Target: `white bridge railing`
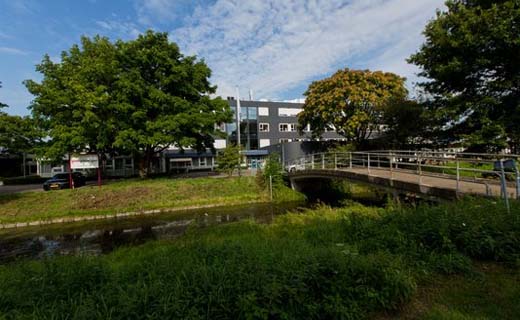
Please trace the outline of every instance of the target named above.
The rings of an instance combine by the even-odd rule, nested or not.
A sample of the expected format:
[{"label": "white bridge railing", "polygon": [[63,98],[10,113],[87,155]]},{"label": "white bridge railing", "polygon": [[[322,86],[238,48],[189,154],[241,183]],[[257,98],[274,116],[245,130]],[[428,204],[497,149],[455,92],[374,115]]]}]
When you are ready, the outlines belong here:
[{"label": "white bridge railing", "polygon": [[388,170],[392,179],[399,172],[413,173],[417,175],[418,183],[422,184],[423,177],[428,176],[440,177],[456,181],[456,188],[459,193],[460,183],[466,181],[485,185],[487,195],[492,195],[491,185],[499,185],[501,196],[507,200],[507,188],[514,187],[516,192],[516,198],[520,200],[520,178],[518,166],[519,155],[506,155],[471,153],[462,153],[435,151],[417,151],[386,150],[382,151],[360,152],[331,152],[311,154],[285,163],[285,169],[290,172],[306,170],[351,170],[361,168],[366,169],[369,176],[373,170]]}]

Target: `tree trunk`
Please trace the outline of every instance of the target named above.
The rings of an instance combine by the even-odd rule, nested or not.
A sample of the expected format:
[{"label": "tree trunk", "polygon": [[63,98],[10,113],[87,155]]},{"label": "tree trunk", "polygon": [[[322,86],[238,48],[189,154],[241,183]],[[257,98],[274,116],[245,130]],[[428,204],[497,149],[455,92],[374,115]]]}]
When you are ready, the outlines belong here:
[{"label": "tree trunk", "polygon": [[148,147],[147,147],[144,154],[139,159],[139,176],[142,178],[146,178],[149,176],[150,172],[150,168],[151,158],[153,154],[153,150]]}]

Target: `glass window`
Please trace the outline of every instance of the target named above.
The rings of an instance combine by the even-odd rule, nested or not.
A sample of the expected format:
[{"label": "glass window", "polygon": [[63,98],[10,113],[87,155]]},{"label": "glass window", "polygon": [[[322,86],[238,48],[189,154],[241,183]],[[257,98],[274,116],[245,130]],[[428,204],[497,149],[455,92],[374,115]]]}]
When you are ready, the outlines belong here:
[{"label": "glass window", "polygon": [[296,123],[292,123],[291,125],[290,123],[289,130],[289,131],[294,132],[298,131],[297,130],[297,125]]},{"label": "glass window", "polygon": [[257,108],[255,107],[249,107],[248,110],[248,119],[252,120],[256,120],[257,118]]},{"label": "glass window", "polygon": [[262,132],[269,132],[269,123],[260,123],[259,126],[259,131]]},{"label": "glass window", "polygon": [[279,126],[279,131],[282,132],[288,132],[289,130],[289,125],[286,123],[280,123]]},{"label": "glass window", "polygon": [[226,126],[226,130],[229,135],[232,135],[230,134],[234,133],[236,134],[236,130],[237,128],[236,123],[228,123]]},{"label": "glass window", "polygon": [[247,112],[248,112],[248,108],[244,107],[241,107],[240,110],[240,119],[241,121],[244,120],[248,119]]},{"label": "glass window", "polygon": [[199,157],[199,166],[206,166],[206,159],[205,157],[201,157],[200,159]]}]

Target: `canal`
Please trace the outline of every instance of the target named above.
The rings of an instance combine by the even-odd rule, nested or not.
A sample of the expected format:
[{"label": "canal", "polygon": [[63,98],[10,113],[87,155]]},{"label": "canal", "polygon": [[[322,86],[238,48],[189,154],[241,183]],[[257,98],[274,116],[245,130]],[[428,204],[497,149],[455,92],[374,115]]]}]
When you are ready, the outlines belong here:
[{"label": "canal", "polygon": [[174,239],[183,235],[188,228],[204,228],[210,226],[235,222],[249,219],[259,223],[270,223],[275,216],[298,210],[307,205],[299,203],[267,204],[254,204],[177,212],[114,219],[62,224],[14,229],[0,230],[0,265],[22,259],[41,259],[46,257],[64,255],[99,255],[108,253],[121,246],[134,246],[152,240]]}]

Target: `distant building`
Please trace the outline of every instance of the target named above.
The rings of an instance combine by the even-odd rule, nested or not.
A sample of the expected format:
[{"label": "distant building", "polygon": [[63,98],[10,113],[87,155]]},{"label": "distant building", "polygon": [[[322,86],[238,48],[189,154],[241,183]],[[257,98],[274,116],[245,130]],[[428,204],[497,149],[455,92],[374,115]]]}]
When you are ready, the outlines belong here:
[{"label": "distant building", "polygon": [[[278,152],[285,158],[284,149],[280,145],[292,142],[304,142],[311,141],[311,133],[309,129],[305,130],[301,136],[298,130],[298,122],[297,115],[303,110],[303,103],[241,100],[240,105],[240,114],[237,118],[237,101],[232,98],[227,98],[234,115],[231,123],[216,124],[217,128],[225,134],[225,138],[216,138],[214,145],[217,151],[225,148],[229,144],[238,144],[238,125],[240,121],[240,142],[245,160],[244,166],[251,168],[256,168],[262,165],[269,152]],[[211,171],[217,167],[216,155],[209,150],[201,153],[190,149],[183,150],[173,147],[164,151],[152,159],[152,173],[184,172],[189,171],[204,170]],[[138,174],[138,166],[130,156],[107,157],[103,170],[105,176],[129,176]],[[38,160],[37,173],[42,176],[51,176],[56,173],[68,171],[68,158],[64,157],[63,161],[58,164]],[[328,131],[323,133],[319,141],[346,140],[334,131]]]},{"label": "distant building", "polygon": [[[271,146],[291,142],[302,142],[311,140],[311,134],[308,127],[301,135],[298,131],[298,114],[303,110],[303,103],[260,101],[240,100],[240,114],[237,118],[237,101],[233,98],[228,98],[228,102],[233,112],[233,122],[217,125],[219,130],[226,134],[226,138],[216,138],[215,143],[215,149],[223,149],[229,144],[238,144],[238,132],[240,131],[240,143],[244,151],[247,166],[254,168],[262,163],[271,150],[277,150]],[[168,160],[168,170],[192,170],[215,169],[215,155],[208,152],[201,154],[190,150],[183,153],[172,148],[166,151],[165,155]],[[323,132],[320,141],[345,140],[342,136],[333,131]],[[240,130],[237,128],[240,121]]]}]

